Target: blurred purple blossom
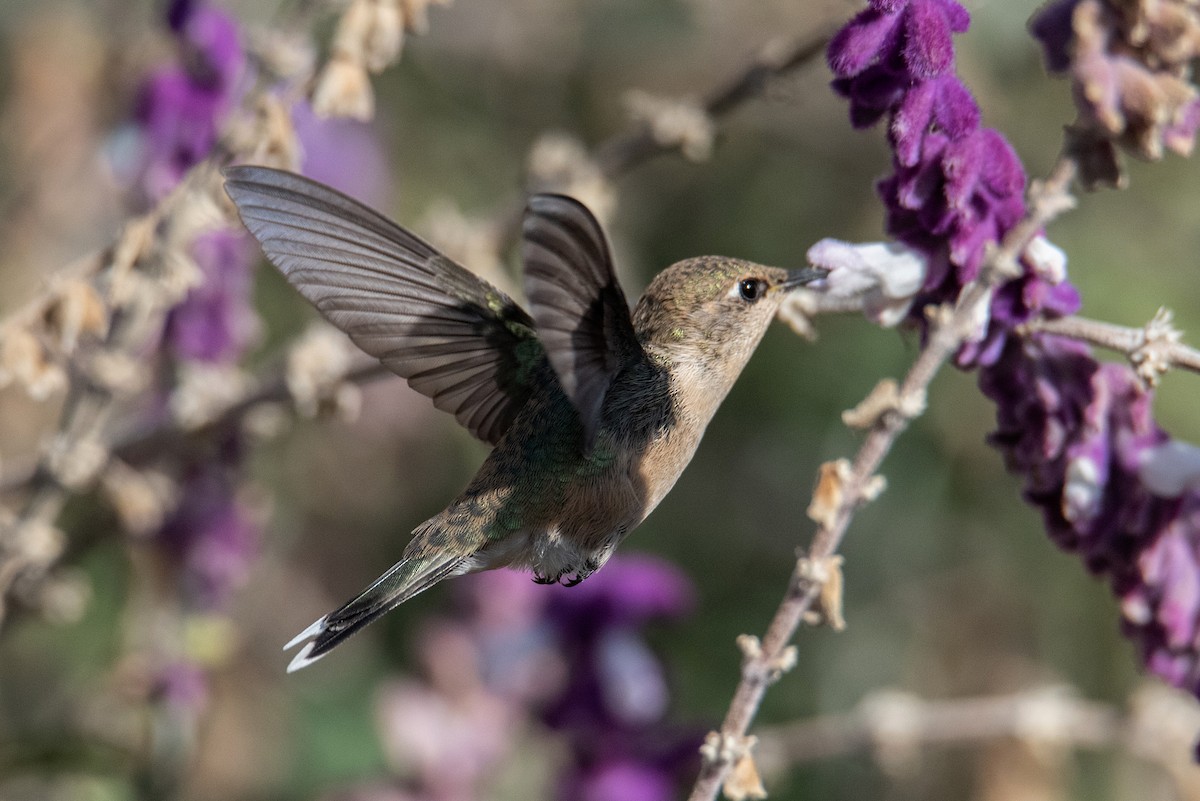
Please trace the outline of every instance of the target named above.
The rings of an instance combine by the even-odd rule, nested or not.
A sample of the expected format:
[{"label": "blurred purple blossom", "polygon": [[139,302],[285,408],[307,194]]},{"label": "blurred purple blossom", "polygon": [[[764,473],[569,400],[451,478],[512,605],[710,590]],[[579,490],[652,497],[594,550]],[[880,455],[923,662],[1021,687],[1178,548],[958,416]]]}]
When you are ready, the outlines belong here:
[{"label": "blurred purple blossom", "polygon": [[147,79],[139,94],[135,114],[140,133],[140,154],[137,180],[141,191],[150,202],[161,199],[175,186],[189,169],[210,154],[217,141],[220,125],[235,103],[245,59],[236,24],[228,15],[203,3],[174,3],[169,11],[169,23],[178,45],[178,63],[162,67]]},{"label": "blurred purple blossom", "polygon": [[199,711],[207,704],[209,689],[207,677],[204,671],[192,663],[181,661],[175,661],[162,666],[155,677],[151,695],[163,702],[166,706],[183,711]]},{"label": "blurred purple blossom", "polygon": [[210,362],[231,362],[239,360],[258,332],[258,319],[252,306],[254,248],[244,232],[227,229],[219,229],[199,235],[192,243],[191,254],[201,272],[202,280],[169,315],[164,336],[178,358],[187,361]]},{"label": "blurred purple blossom", "polygon": [[1072,146],[1081,163],[1081,181],[1088,187],[1119,184],[1122,176],[1114,144],[1151,161],[1162,157],[1165,148],[1186,156],[1191,153],[1200,121],[1200,97],[1191,76],[1191,64],[1200,54],[1200,14],[1193,3],[1183,0],[1051,0],[1030,18],[1030,33],[1042,43],[1047,71],[1069,75],[1079,117],[1071,126]]},{"label": "blurred purple blossom", "polygon": [[1106,578],[1121,601],[1125,632],[1134,640],[1148,669],[1172,684],[1200,695],[1200,491],[1182,485],[1175,496],[1151,492],[1143,478],[1148,461],[1163,453],[1169,437],[1153,421],[1150,396],[1127,366],[1097,363],[1085,345],[1057,337],[1037,336],[1010,342],[994,365],[981,371],[981,388],[997,405],[998,427],[991,440],[1004,453],[1009,469],[1025,477],[1025,498],[1041,510],[1049,534],[1064,549],[1078,553],[1090,570]]},{"label": "blurred purple blossom", "polygon": [[[683,574],[667,562],[644,556],[618,556],[577,588],[545,587],[533,584],[528,575],[511,571],[490,571],[461,580],[464,613],[457,620],[434,623],[420,638],[419,652],[429,684],[399,683],[382,698],[380,709],[386,750],[425,767],[417,769],[421,794],[436,798],[463,798],[511,744],[523,709],[536,708],[543,724],[565,735],[570,759],[558,783],[558,797],[575,801],[663,801],[673,797],[679,774],[695,767],[702,732],[663,723],[669,704],[667,680],[660,662],[640,632],[650,621],[677,618],[694,605],[693,590]],[[467,780],[460,784],[440,775],[447,771]]]},{"label": "blurred purple blossom", "polygon": [[603,569],[576,588],[548,587],[548,618],[569,668],[561,695],[547,703],[542,717],[548,725],[567,734],[572,744],[573,765],[559,787],[563,799],[587,798],[591,801],[657,801],[671,797],[676,775],[693,767],[703,732],[663,724],[669,703],[669,691],[664,669],[637,629],[652,621],[675,619],[691,611],[695,594],[685,575],[669,562],[647,556],[625,556],[613,558]]},{"label": "blurred purple blossom", "polygon": [[192,605],[205,610],[226,606],[233,592],[243,584],[259,551],[261,533],[259,524],[251,509],[237,497],[236,465],[219,458],[203,458],[186,467],[182,482],[182,496],[179,505],[163,526],[158,539],[176,558],[181,574],[181,581]]},{"label": "blurred purple blossom", "polygon": [[563,797],[583,801],[669,801],[676,797],[674,782],[658,768],[635,760],[616,759],[600,764],[596,769],[581,777],[563,793]]},{"label": "blurred purple blossom", "polygon": [[373,207],[386,207],[392,199],[391,182],[392,172],[373,125],[345,117],[319,118],[307,102],[299,102],[292,108],[292,119],[301,148],[300,172],[308,177],[329,185]]}]

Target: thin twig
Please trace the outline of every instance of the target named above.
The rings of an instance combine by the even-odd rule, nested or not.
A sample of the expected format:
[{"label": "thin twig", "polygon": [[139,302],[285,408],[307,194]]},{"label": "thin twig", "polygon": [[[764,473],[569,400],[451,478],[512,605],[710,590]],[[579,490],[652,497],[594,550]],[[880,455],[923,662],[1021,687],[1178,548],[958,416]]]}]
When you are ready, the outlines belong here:
[{"label": "thin twig", "polygon": [[1168,328],[1165,335],[1154,336],[1158,324],[1169,325],[1169,316],[1160,313],[1152,322],[1143,327],[1135,328],[1074,316],[1057,319],[1041,319],[1029,322],[1022,327],[1022,333],[1048,333],[1081,341],[1121,353],[1134,362],[1135,367],[1141,367],[1148,347],[1153,348],[1154,355],[1162,360],[1163,367],[1184,369],[1200,373],[1200,351],[1178,341],[1178,333]]},{"label": "thin twig", "polygon": [[[706,114],[714,119],[726,116],[750,100],[760,96],[771,81],[807,64],[822,54],[832,34],[831,30],[824,30],[790,43],[773,42],[762,48],[754,62],[722,86],[708,95],[701,105]],[[611,137],[596,147],[594,160],[606,178],[612,179],[626,173],[636,166],[654,157],[679,148],[657,141],[649,125],[640,124]]]},{"label": "thin twig", "polygon": [[[744,659],[740,679],[718,735],[720,743],[733,745],[720,753],[738,753],[768,687],[780,675],[780,665],[788,663],[786,652],[795,633],[820,596],[823,585],[815,566],[825,565],[836,552],[858,507],[869,497],[877,469],[912,418],[910,399],[923,399],[931,380],[972,331],[995,286],[1014,274],[1014,268],[1026,246],[1048,221],[1070,206],[1068,188],[1076,173],[1075,161],[1063,155],[1045,183],[1031,187],[1031,207],[1024,220],[1008,232],[1002,243],[989,254],[979,278],[964,287],[953,309],[935,309],[930,320],[931,329],[923,349],[899,387],[896,407],[880,415],[862,444],[847,475],[840,480],[833,506],[817,531],[806,556],[798,560],[785,595],[758,647]],[[731,768],[729,759],[707,759],[689,797],[690,801],[711,801],[716,798]]]},{"label": "thin twig", "polygon": [[761,729],[756,751],[763,773],[774,777],[799,764],[869,751],[885,771],[906,771],[921,755],[921,749],[976,746],[1008,741],[1025,746],[1030,755],[1041,759],[1075,750],[1117,750],[1162,769],[1175,784],[1180,797],[1190,797],[1188,789],[1194,784],[1195,766],[1192,760],[1194,733],[1200,724],[1200,705],[1181,691],[1152,682],[1135,691],[1125,709],[1080,698],[1070,686],[1045,686],[1008,694],[959,699],[927,700],[902,691],[886,690],[871,693],[853,710]]},{"label": "thin twig", "polygon": [[790,766],[865,751],[911,751],[923,746],[961,746],[1007,738],[1096,750],[1121,745],[1127,722],[1118,710],[1110,705],[1080,699],[1066,687],[1052,686],[1008,694],[960,699],[927,700],[899,691],[875,691],[850,712],[818,717],[760,730],[757,753],[765,771],[777,773]]}]

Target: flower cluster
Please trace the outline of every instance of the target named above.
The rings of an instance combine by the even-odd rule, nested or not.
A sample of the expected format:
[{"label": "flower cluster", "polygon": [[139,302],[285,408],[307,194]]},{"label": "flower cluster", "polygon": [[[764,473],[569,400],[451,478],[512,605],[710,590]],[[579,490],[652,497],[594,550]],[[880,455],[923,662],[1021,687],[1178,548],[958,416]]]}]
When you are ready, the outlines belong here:
[{"label": "flower cluster", "polygon": [[[889,141],[893,151],[893,173],[879,182],[878,190],[887,210],[887,233],[926,256],[926,273],[909,318],[921,323],[924,304],[954,301],[964,285],[978,276],[988,246],[995,243],[1024,216],[1025,173],[1014,150],[999,132],[981,126],[981,113],[971,94],[955,75],[952,35],[966,30],[970,15],[954,0],[873,0],[832,39],[827,58],[836,77],[832,87],[850,101],[851,122],[857,127],[869,127],[887,116]],[[1070,313],[1078,303],[1070,287],[1056,288],[1065,276],[1042,273],[1026,258],[1025,275],[1004,288],[993,305],[988,335],[959,354],[962,364],[985,363],[997,355],[1007,332],[1037,312]]]},{"label": "flower cluster", "polygon": [[1186,156],[1191,152],[1200,122],[1200,98],[1192,79],[1191,64],[1200,54],[1200,7],[1187,0],[1136,0],[1127,3],[1114,0],[1053,0],[1038,11],[1030,21],[1030,31],[1042,43],[1047,70],[1070,76],[1079,117],[1072,130],[1073,149],[1080,163],[1082,179],[1088,187],[1119,184],[1122,176],[1115,149],[1116,145],[1141,158],[1159,160],[1166,149]]},{"label": "flower cluster", "polygon": [[418,646],[427,681],[398,680],[381,695],[379,714],[385,750],[420,799],[477,798],[522,733],[534,737],[533,720],[565,736],[569,751],[551,767],[558,770],[555,796],[582,801],[665,801],[674,797],[678,777],[694,770],[702,733],[663,724],[669,700],[663,669],[639,632],[649,621],[683,615],[692,605],[692,591],[685,578],[669,564],[646,557],[617,557],[579,588],[539,587],[529,581],[529,575],[505,570],[481,573],[462,580],[464,612],[454,619],[438,621],[427,628]]},{"label": "flower cluster", "polygon": [[135,115],[139,126],[141,153],[138,183],[149,201],[159,200],[176,186],[188,170],[210,154],[217,141],[220,126],[234,105],[246,60],[235,22],[230,16],[203,3],[176,0],[168,10],[168,23],[178,45],[178,63],[158,70],[146,81],[139,95]]},{"label": "flower cluster", "polygon": [[1064,549],[1078,553],[1090,570],[1108,579],[1120,601],[1126,633],[1134,640],[1148,669],[1172,684],[1200,695],[1200,481],[1176,478],[1195,466],[1177,456],[1183,444],[1170,440],[1151,418],[1151,396],[1126,366],[1098,363],[1083,344],[1057,337],[1035,336],[1009,342],[997,363],[981,372],[980,387],[997,405],[998,427],[990,441],[1004,453],[1009,469],[1025,477],[1024,497],[1041,510],[1049,535]]},{"label": "flower cluster", "polygon": [[[1009,469],[1025,478],[1025,498],[1041,510],[1050,536],[1063,548],[1078,553],[1090,570],[1106,577],[1121,600],[1126,631],[1138,645],[1148,668],[1173,684],[1200,693],[1200,482],[1177,480],[1200,460],[1179,460],[1179,447],[1153,422],[1150,393],[1128,366],[1098,363],[1086,345],[1047,335],[1013,336],[1015,327],[1033,317],[1072,314],[1079,305],[1078,293],[1065,279],[1065,257],[1040,236],[1021,255],[1022,275],[995,288],[987,329],[960,350],[958,363],[978,367],[981,390],[997,404],[997,428],[990,441],[1003,452]],[[874,0],[835,37],[828,52],[836,91],[850,99],[852,123],[861,128],[888,116],[894,173],[878,185],[888,213],[888,232],[928,260],[919,303],[950,301],[978,274],[986,250],[1025,215],[1021,194],[1025,179],[1019,160],[1000,134],[980,127],[978,106],[954,75],[952,34],[967,29],[967,13],[953,0]],[[1100,0],[1066,0],[1048,6],[1034,22],[1053,69],[1086,64],[1092,81],[1103,66],[1086,60],[1083,45],[1067,36],[1051,36],[1063,15],[1073,15],[1075,36],[1085,29]],[[1160,29],[1171,12],[1185,22],[1195,15],[1194,4],[1132,4],[1145,11],[1123,18],[1126,33],[1137,29],[1146,53],[1158,48],[1181,53],[1189,36],[1168,37]],[[863,257],[866,248],[825,244],[813,248],[825,267]],[[1088,84],[1080,91],[1099,111],[1102,103],[1138,102],[1132,94]],[[1163,106],[1153,135],[1168,144],[1183,106]],[[892,255],[886,264],[909,263]]]}]

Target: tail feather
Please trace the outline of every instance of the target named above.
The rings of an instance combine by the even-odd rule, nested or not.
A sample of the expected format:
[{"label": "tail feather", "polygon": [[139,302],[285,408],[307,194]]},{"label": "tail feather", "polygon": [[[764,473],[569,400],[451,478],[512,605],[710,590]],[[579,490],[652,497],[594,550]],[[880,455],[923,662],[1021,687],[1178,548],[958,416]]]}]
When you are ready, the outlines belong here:
[{"label": "tail feather", "polygon": [[305,643],[288,666],[287,673],[295,672],[318,660],[357,631],[434,584],[451,575],[463,565],[464,557],[444,556],[440,558],[404,559],[394,565],[358,596],[338,609],[319,619],[294,638],[284,647],[285,651]]}]

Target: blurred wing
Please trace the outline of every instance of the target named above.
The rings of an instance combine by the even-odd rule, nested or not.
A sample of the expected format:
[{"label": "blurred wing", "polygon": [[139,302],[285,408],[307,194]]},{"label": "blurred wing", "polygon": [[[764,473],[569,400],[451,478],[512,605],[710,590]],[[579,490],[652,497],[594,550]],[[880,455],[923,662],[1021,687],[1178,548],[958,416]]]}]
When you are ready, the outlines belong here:
[{"label": "blurred wing", "polygon": [[628,304],[615,275],[607,242],[598,222],[581,203],[563,195],[541,194],[531,197],[524,216],[522,252],[526,293],[539,337],[564,390],[580,414],[588,447],[592,444],[598,429],[604,397],[615,374],[634,356],[642,352],[632,325]]},{"label": "blurred wing", "polygon": [[294,174],[262,167],[242,166],[225,169],[226,190],[267,257],[328,321],[349,335],[360,348],[375,357],[485,442],[496,444],[529,396],[531,367],[544,356],[530,317],[508,296],[436,251],[424,241],[363,205],[330,188]]}]

